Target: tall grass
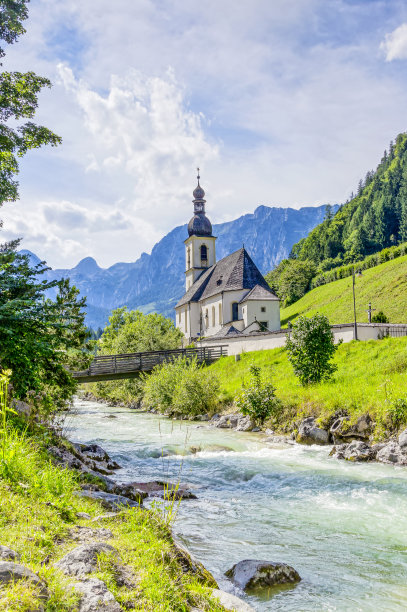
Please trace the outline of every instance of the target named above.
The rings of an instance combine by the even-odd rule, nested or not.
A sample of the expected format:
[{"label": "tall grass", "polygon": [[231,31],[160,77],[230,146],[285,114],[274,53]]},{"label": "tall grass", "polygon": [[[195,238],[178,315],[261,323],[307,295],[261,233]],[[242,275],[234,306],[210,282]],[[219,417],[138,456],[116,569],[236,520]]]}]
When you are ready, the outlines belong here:
[{"label": "tall grass", "polygon": [[1,446],[1,458],[4,465],[6,452],[8,441],[7,422],[7,418],[9,414],[17,414],[14,410],[9,407],[8,402],[8,389],[10,378],[12,373],[11,370],[7,370],[0,372],[0,400],[1,422],[1,427],[0,432],[1,438],[0,442]]}]

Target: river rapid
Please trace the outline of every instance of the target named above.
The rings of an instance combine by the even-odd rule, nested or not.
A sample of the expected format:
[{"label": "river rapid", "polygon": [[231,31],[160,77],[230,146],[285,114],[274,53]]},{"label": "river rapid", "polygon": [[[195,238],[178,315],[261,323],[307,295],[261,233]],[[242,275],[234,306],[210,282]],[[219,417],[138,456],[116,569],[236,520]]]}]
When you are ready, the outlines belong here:
[{"label": "river rapid", "polygon": [[212,428],[207,424],[174,421],[155,415],[78,399],[66,422],[66,435],[73,441],[99,443],[123,468],[115,473],[119,481],[179,480],[193,486],[198,499],[181,501],[174,529],[190,550],[212,573],[223,589],[234,591],[222,574],[238,561],[249,558],[285,562],[293,566],[303,578],[296,586],[271,591],[268,597],[244,596],[257,611],[379,611],[394,612],[407,610],[407,469],[379,464],[354,464],[329,458],[330,447],[306,447],[299,445],[265,444],[261,435]]}]

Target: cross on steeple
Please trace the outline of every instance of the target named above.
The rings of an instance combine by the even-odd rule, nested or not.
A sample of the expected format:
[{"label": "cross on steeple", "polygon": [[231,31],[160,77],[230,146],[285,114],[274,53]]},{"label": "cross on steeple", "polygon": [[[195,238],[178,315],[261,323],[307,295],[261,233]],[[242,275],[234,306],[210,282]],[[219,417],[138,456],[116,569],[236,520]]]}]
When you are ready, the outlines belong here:
[{"label": "cross on steeple", "polygon": [[199,184],[200,176],[199,171],[200,173],[200,169],[201,168],[197,167],[197,174],[198,186]]}]

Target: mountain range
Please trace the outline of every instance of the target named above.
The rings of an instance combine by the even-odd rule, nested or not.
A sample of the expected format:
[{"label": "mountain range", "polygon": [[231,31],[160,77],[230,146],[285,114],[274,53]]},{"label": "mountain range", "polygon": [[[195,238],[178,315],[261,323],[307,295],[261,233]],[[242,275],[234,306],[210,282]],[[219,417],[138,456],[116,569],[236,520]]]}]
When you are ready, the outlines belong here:
[{"label": "mountain range", "polygon": [[[87,324],[94,329],[104,326],[112,309],[125,305],[130,309],[139,309],[145,313],[158,312],[170,317],[174,316],[174,305],[184,293],[184,283],[185,255],[183,242],[187,236],[187,225],[182,225],[172,230],[153,247],[151,254],[143,253],[138,260],[132,263],[117,263],[108,268],[100,268],[93,257],[87,257],[82,260],[72,269],[59,269],[51,270],[47,273],[48,279],[70,278],[73,283],[87,299]],[[246,214],[232,221],[213,226],[213,233],[217,238],[216,251],[218,260],[240,248],[243,244],[262,273],[266,273],[288,256],[293,245],[309,234],[312,229],[324,220],[326,206],[304,207],[300,209],[260,206],[251,214]],[[28,252],[34,262],[40,261],[37,256]],[[334,206],[333,213],[338,209]]]}]

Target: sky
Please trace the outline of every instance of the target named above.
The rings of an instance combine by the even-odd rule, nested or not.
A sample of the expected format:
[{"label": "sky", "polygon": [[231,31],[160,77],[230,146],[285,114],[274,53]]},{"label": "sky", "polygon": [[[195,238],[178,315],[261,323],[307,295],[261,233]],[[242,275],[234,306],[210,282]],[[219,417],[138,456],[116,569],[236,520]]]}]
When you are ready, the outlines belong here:
[{"label": "sky", "polygon": [[0,213],[4,223],[1,240],[22,236],[22,247],[31,250],[54,267],[73,267],[81,258],[92,255],[103,268],[120,261],[134,261],[174,227],[187,222],[192,215],[192,192],[196,184],[196,166],[201,167],[201,183],[206,191],[207,213],[213,223],[223,222],[254,211],[258,205],[301,207],[344,202],[366,172],[376,167],[388,143],[407,128],[407,2],[401,0],[207,0],[31,0],[25,35],[14,45],[8,47],[3,69],[36,72],[51,79],[54,87],[41,93],[36,120],[62,136],[63,145],[29,152],[20,164],[20,201],[4,205]]}]

